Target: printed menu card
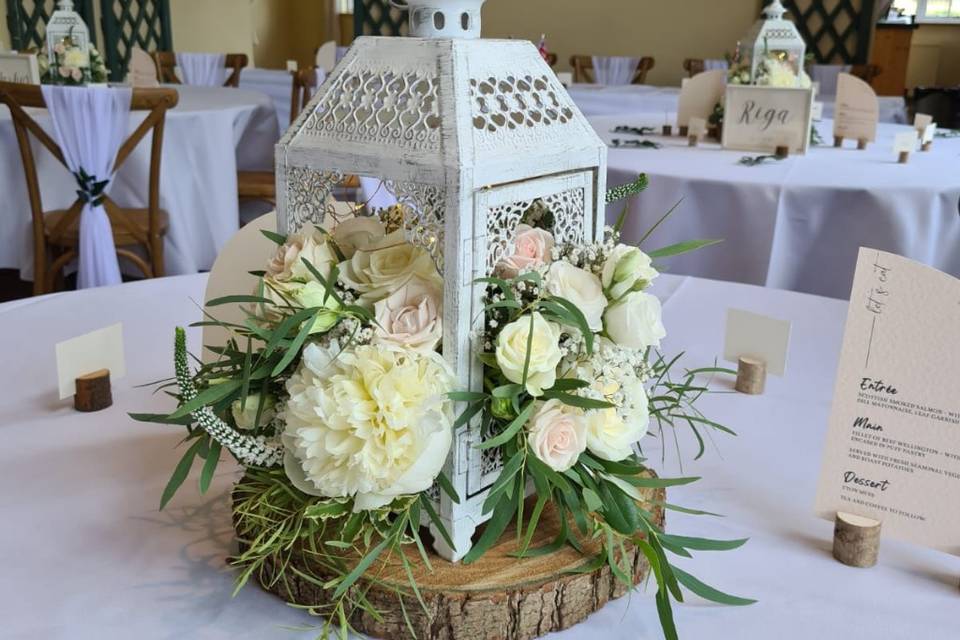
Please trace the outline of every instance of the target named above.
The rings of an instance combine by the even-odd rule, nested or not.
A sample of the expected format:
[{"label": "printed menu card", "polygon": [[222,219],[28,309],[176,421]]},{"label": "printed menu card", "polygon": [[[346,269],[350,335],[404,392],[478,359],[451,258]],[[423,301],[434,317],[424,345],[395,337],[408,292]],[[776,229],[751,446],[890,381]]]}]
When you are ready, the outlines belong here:
[{"label": "printed menu card", "polygon": [[897,255],[861,247],[851,297],[815,507],[818,516],[833,520],[838,510],[881,521],[883,534],[960,556],[960,419],[960,280]]}]

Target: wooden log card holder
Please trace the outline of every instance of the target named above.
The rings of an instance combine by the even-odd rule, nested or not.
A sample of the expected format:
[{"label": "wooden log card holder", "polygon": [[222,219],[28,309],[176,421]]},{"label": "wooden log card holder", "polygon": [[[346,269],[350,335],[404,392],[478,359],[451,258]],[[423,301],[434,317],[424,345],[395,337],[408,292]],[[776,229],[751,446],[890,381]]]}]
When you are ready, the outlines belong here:
[{"label": "wooden log card holder", "polygon": [[109,369],[101,369],[76,378],[76,389],[74,397],[74,406],[77,411],[86,412],[93,412],[105,409],[112,405],[112,396]]},{"label": "wooden log card holder", "polygon": [[738,392],[750,395],[759,395],[764,393],[767,374],[767,370],[766,363],[760,359],[742,356],[738,360],[738,370],[735,388]]},{"label": "wooden log card holder", "polygon": [[[857,140],[857,150],[866,150],[869,142],[866,138],[862,138]],[[834,148],[841,148],[844,142],[844,138],[840,136],[834,136]]]},{"label": "wooden log card holder", "polygon": [[866,568],[874,566],[877,561],[879,550],[881,527],[881,522],[873,519],[844,512],[836,512],[833,546],[833,555],[836,560],[848,566],[860,568]]}]

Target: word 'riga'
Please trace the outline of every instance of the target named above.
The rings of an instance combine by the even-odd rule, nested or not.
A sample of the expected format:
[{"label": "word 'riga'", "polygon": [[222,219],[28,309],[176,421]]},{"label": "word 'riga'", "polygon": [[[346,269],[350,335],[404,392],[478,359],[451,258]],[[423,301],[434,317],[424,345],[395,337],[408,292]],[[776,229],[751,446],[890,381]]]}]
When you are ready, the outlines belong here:
[{"label": "word 'riga'", "polygon": [[859,476],[853,471],[848,471],[844,473],[844,482],[875,489],[879,489],[881,491],[886,491],[890,484],[890,480],[885,480],[879,481]]},{"label": "word 'riga'", "polygon": [[762,125],[761,129],[766,132],[775,122],[781,125],[785,125],[789,122],[790,113],[789,109],[782,109],[770,108],[759,105],[753,100],[747,100],[743,106],[743,109],[739,119],[739,124],[751,125],[758,124]]}]

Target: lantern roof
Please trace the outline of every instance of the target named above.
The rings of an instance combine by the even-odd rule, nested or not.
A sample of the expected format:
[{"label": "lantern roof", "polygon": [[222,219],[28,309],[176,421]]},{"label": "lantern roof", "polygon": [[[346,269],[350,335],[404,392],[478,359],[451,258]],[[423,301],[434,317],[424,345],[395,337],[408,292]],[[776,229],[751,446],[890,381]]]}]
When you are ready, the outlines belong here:
[{"label": "lantern roof", "polygon": [[[277,166],[298,166],[394,179],[438,183],[459,182],[465,189],[568,170],[571,165],[596,166],[605,160],[606,148],[532,43],[526,41],[444,37],[359,37],[277,145]],[[460,0],[424,0],[420,5],[479,4]],[[418,6],[411,9],[411,25],[418,23]],[[463,21],[469,27],[480,23]]]}]

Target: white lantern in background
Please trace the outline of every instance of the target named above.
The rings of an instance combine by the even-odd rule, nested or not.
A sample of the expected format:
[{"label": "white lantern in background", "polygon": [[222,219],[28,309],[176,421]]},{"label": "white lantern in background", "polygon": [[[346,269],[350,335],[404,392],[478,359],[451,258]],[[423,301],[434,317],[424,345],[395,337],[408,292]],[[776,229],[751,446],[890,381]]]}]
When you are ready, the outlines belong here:
[{"label": "white lantern in background", "polygon": [[784,18],[786,10],[780,0],[774,0],[763,9],[762,17],[752,27],[741,43],[742,63],[750,68],[750,84],[756,84],[758,80],[758,71],[762,64],[771,57],[789,66],[797,80],[797,86],[800,86],[805,60],[806,44],[794,23]]},{"label": "white lantern in background", "polygon": [[73,10],[73,0],[58,0],[57,9],[52,15],[46,25],[45,33],[48,59],[50,63],[50,73],[55,73],[58,65],[58,59],[55,49],[59,43],[68,48],[74,47],[80,52],[85,60],[84,64],[74,65],[82,70],[85,80],[89,80],[90,72],[89,52],[90,46],[89,30],[80,15]]},{"label": "white lantern in background", "polygon": [[[607,150],[532,43],[522,40],[479,40],[481,0],[409,0],[411,37],[359,37],[276,147],[278,230],[288,234],[307,224],[318,224],[334,211],[328,197],[335,186],[348,175],[377,178],[413,215],[404,217],[407,238],[430,251],[445,278],[443,354],[456,373],[460,389],[481,390],[483,369],[471,333],[485,322],[480,299],[485,287],[474,280],[491,274],[496,263],[513,252],[514,232],[525,211],[535,203],[547,205],[555,216],[554,233],[558,241],[591,241],[602,237]],[[501,461],[497,450],[479,451],[475,446],[484,436],[478,417],[457,432],[445,471],[462,498],[459,505],[434,488],[437,509],[456,546],[450,548],[435,534],[437,552],[456,562],[469,550],[474,529],[489,516],[481,515],[483,499],[500,472]]]}]

